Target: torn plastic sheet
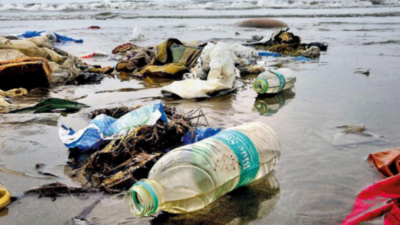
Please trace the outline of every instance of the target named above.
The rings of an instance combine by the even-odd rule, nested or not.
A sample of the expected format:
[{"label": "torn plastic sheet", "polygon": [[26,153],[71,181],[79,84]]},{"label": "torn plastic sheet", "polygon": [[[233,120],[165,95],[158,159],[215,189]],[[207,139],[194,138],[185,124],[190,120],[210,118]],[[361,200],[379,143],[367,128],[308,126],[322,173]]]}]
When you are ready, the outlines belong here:
[{"label": "torn plastic sheet", "polygon": [[101,115],[97,116],[91,121],[87,127],[77,132],[63,125],[59,128],[59,136],[61,140],[67,148],[76,148],[85,151],[99,147],[104,140],[117,139],[127,134],[131,130],[143,125],[153,125],[160,119],[165,122],[169,122],[166,116],[161,102],[155,104],[142,107],[126,114],[117,120],[116,119],[106,115]]}]

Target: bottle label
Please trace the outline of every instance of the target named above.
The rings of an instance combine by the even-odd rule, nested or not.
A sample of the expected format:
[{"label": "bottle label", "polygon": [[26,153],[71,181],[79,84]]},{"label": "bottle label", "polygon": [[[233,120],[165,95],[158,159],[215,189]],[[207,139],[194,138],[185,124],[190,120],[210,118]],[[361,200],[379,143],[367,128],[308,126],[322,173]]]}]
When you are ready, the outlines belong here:
[{"label": "bottle label", "polygon": [[286,80],[284,76],[279,72],[275,70],[271,70],[270,72],[274,74],[278,77],[279,81],[279,86],[280,84],[279,90],[276,92],[278,92],[282,91],[286,84]]},{"label": "bottle label", "polygon": [[238,183],[235,188],[246,185],[253,181],[257,174],[259,170],[259,165],[260,165],[258,152],[252,141],[244,134],[241,132],[233,130],[226,130],[212,137],[212,138],[216,139],[222,142],[231,148],[237,157],[240,165],[241,174],[240,179]]}]

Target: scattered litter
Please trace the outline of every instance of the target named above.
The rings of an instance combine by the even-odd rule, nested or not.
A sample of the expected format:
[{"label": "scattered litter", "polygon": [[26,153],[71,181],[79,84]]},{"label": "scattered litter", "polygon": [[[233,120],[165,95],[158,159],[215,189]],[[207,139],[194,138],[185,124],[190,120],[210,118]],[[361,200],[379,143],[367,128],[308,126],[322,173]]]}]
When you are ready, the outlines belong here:
[{"label": "scattered litter", "polygon": [[171,93],[180,97],[188,99],[197,98],[209,98],[211,93],[232,88],[237,76],[240,77],[240,72],[235,66],[235,61],[236,57],[233,51],[229,45],[220,41],[218,44],[208,43],[203,50],[197,66],[197,74],[202,72],[206,74],[207,80],[193,79],[188,80],[176,81],[169,85],[163,87],[161,92],[165,95],[170,95]]},{"label": "scattered litter", "polygon": [[10,193],[8,192],[9,191],[3,188],[0,188],[0,210],[1,210],[11,203],[11,200]]},{"label": "scattered litter", "polygon": [[[47,36],[40,36],[31,38],[13,40],[0,37],[0,80],[2,76],[7,76],[7,82],[4,81],[0,82],[0,89],[6,90],[14,88],[24,88],[29,89],[37,87],[46,87],[60,85],[64,85],[69,82],[71,82],[80,74],[86,70],[92,69],[92,66],[86,64],[81,59],[66,52],[58,48],[54,47]],[[3,87],[7,84],[7,88]]]},{"label": "scattered litter", "polygon": [[56,98],[48,98],[41,101],[37,104],[31,107],[24,108],[16,110],[14,110],[8,113],[46,113],[51,112],[60,111],[68,113],[73,113],[78,111],[83,108],[85,108],[90,107],[84,104],[72,101]]},{"label": "scattered litter", "polygon": [[[135,54],[131,53],[132,57],[117,64],[116,70],[120,72],[129,72],[143,76],[159,76],[162,74],[174,77],[181,77],[185,71],[189,71],[196,62],[201,53],[201,50],[195,47],[185,45],[179,40],[170,38],[155,47],[149,47],[138,50],[134,50]],[[129,48],[130,46],[125,44],[116,48]],[[121,51],[117,49],[114,49],[113,52]]]},{"label": "scattered litter", "polygon": [[259,50],[266,50],[277,53],[284,56],[292,56],[294,57],[299,56],[303,56],[311,58],[318,58],[320,55],[320,51],[327,51],[328,45],[321,43],[315,42],[307,44],[305,43],[301,43],[301,38],[288,31],[289,27],[285,29],[280,29],[273,33],[270,39],[267,39],[261,36],[253,36],[253,41],[243,44],[246,46],[252,46]]},{"label": "scattered litter", "polygon": [[[85,186],[94,187],[106,192],[113,193],[117,193],[127,189],[139,179],[146,177],[153,164],[166,152],[171,149],[182,145],[182,137],[194,127],[190,120],[200,117],[194,115],[195,112],[188,114],[181,114],[177,112],[175,108],[163,106],[168,122],[160,119],[153,125],[140,125],[134,129],[132,129],[125,135],[118,138],[119,139],[104,142],[99,151],[84,153],[75,149],[70,149],[70,161],[68,164],[69,171],[67,173],[71,177]],[[115,120],[124,120],[123,118],[132,113],[130,112],[124,115],[117,113],[122,110],[126,111],[132,108],[115,109],[95,111],[90,117],[98,118],[98,113],[106,111],[107,115],[103,114],[99,116],[123,115]],[[147,115],[142,116],[147,118]]]},{"label": "scattered litter", "polygon": [[394,176],[400,173],[400,149],[392,149],[384,151],[373,153],[369,155],[368,159],[371,165],[373,165],[380,172],[383,177],[389,177]]},{"label": "scattered litter", "polygon": [[[169,152],[154,164],[147,178],[136,182],[126,193],[125,199],[133,215],[137,217],[150,216],[161,210],[176,214],[196,211],[209,205],[219,197],[239,187],[252,183],[256,177],[260,178],[269,174],[275,167],[280,156],[281,148],[280,142],[275,133],[271,128],[260,122],[254,122],[227,129],[213,136],[196,143],[177,148]],[[209,201],[202,201],[207,195],[216,196]],[[146,201],[148,207],[143,207]],[[203,203],[198,205],[199,201]]]},{"label": "scattered litter", "polygon": [[165,114],[162,103],[160,102],[155,104],[142,107],[128,113],[118,119],[102,114],[97,116],[91,121],[87,127],[77,132],[70,128],[65,127],[64,125],[59,128],[59,135],[61,140],[67,148],[75,148],[79,150],[85,151],[99,147],[103,142],[105,140],[115,139],[123,137],[138,127],[144,125],[154,125],[160,119],[168,124],[168,120]]},{"label": "scattered litter", "polygon": [[369,155],[369,161],[373,167],[379,171],[386,179],[377,182],[361,191],[356,198],[352,212],[346,217],[342,223],[342,225],[352,225],[371,220],[384,215],[384,224],[400,224],[400,219],[398,216],[400,212],[399,208],[400,202],[400,188],[399,184],[400,180],[399,167],[399,163],[400,149],[394,149],[375,153]]},{"label": "scattered litter", "polygon": [[68,42],[83,43],[83,40],[81,39],[75,39],[65,36],[59,34],[55,32],[49,31],[26,31],[26,32],[18,36],[19,37],[26,38],[30,38],[40,36],[47,36],[51,41],[56,42]]},{"label": "scattered litter", "polygon": [[270,94],[279,93],[279,92],[293,88],[296,81],[296,77],[293,75],[293,71],[289,69],[283,68],[275,70],[271,70],[261,73],[253,83],[253,89],[259,94]]}]

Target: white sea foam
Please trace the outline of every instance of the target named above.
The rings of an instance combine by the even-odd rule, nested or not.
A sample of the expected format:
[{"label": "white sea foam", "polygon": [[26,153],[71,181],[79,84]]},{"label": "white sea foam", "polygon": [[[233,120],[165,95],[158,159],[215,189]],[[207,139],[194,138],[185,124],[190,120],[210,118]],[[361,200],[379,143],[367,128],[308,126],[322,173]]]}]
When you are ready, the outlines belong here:
[{"label": "white sea foam", "polygon": [[0,11],[22,10],[23,11],[86,11],[109,10],[185,10],[194,9],[217,10],[243,10],[269,8],[338,8],[361,7],[388,6],[400,6],[400,0],[324,0],[296,0],[292,1],[286,0],[246,0],[236,1],[228,0],[216,2],[213,1],[197,3],[191,3],[179,1],[144,1],[140,2],[130,1],[111,1],[107,0],[103,1],[95,1],[93,2],[59,3],[32,3],[28,4],[20,3],[16,3],[0,4]]}]

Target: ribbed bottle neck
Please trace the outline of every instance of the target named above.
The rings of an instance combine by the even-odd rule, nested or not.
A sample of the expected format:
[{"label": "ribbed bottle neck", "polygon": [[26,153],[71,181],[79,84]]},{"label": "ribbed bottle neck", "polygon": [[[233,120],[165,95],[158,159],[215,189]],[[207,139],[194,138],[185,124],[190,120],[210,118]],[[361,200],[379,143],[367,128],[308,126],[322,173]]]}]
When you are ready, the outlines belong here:
[{"label": "ribbed bottle neck", "polygon": [[125,200],[127,201],[129,209],[134,215],[138,217],[149,216],[154,214],[160,209],[160,205],[164,203],[164,191],[162,186],[159,182],[154,180],[142,179],[134,184],[127,192],[125,196]]}]

